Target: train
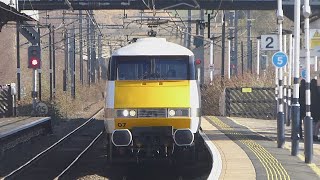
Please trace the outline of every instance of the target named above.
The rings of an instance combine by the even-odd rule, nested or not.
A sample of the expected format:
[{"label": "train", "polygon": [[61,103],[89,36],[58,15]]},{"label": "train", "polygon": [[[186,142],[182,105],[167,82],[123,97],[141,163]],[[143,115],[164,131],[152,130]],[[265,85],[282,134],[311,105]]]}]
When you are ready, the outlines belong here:
[{"label": "train", "polygon": [[109,59],[108,68],[108,78],[106,84],[104,118],[108,159],[113,162],[128,160],[140,161],[144,159],[174,159],[178,157],[184,159],[196,156],[196,147],[201,121],[201,100],[199,84],[196,75],[196,65],[193,52],[182,46],[168,41],[164,38],[152,37],[136,39],[136,42],[129,44],[114,51]]}]

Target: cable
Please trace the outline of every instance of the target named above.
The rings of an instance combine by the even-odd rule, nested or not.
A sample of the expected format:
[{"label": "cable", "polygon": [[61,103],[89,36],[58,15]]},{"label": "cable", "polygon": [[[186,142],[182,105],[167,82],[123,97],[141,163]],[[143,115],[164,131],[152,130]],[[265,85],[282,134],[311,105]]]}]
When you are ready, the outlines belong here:
[{"label": "cable", "polygon": [[145,0],[142,0],[142,1],[146,7],[150,10],[152,9],[148,6],[150,5],[147,5],[145,2]]},{"label": "cable", "polygon": [[[29,44],[29,41],[26,42],[21,44],[20,45],[21,48],[23,46]],[[71,23],[66,24],[66,26],[68,26],[80,20],[74,20],[76,21],[72,21]],[[41,38],[49,34],[50,33],[48,33],[41,35],[40,38]],[[54,29],[54,30],[58,30],[64,27],[59,26],[59,27]]]},{"label": "cable", "polygon": [[35,12],[35,11],[31,2],[30,0],[29,3],[33,12]]},{"label": "cable", "polygon": [[222,4],[222,0],[220,0],[220,2],[217,10],[216,11],[215,15],[211,18],[213,19],[216,18],[217,15],[220,9]]},{"label": "cable", "polygon": [[152,4],[153,10],[152,8],[153,14],[154,17],[156,14],[155,4],[155,0],[152,0]]},{"label": "cable", "polygon": [[65,3],[69,6],[70,10],[74,11],[73,10],[73,8],[71,2],[69,0],[65,0]]},{"label": "cable", "polygon": [[99,23],[96,23],[94,16],[92,19],[91,15],[87,9],[86,11],[88,16],[93,24],[93,25],[97,26],[100,33],[101,35],[102,33],[101,34],[101,29],[98,24]]}]

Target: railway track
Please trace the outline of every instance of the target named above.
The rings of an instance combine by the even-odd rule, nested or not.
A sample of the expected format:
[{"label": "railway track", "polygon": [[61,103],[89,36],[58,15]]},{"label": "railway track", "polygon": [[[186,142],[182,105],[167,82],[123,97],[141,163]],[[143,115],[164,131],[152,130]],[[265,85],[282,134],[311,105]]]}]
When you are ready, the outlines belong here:
[{"label": "railway track", "polygon": [[66,173],[80,158],[83,154],[91,148],[94,143],[102,137],[103,131],[103,121],[96,121],[95,118],[99,114],[101,110],[98,111],[98,112],[84,123],[59,140],[43,151],[35,156],[27,162],[1,179],[58,179]]},{"label": "railway track", "polygon": [[106,140],[103,132],[104,126],[103,121],[95,120],[95,118],[98,113],[89,119],[77,128],[43,151],[35,156],[26,163],[2,178],[3,179],[60,179],[116,179],[125,180],[148,179],[161,180],[165,179],[170,180],[195,180],[206,179],[207,175],[210,170],[210,166],[211,162],[208,161],[210,155],[207,149],[203,151],[202,156],[197,163],[191,166],[185,166],[181,164],[167,164],[163,162],[150,162],[143,164],[112,165],[108,163],[105,144]]},{"label": "railway track", "polygon": [[140,164],[133,163],[121,164],[109,164],[106,157],[106,148],[104,144],[106,140],[104,135],[94,144],[94,147],[89,149],[89,150],[71,169],[59,178],[63,180],[75,179],[90,180],[95,179],[128,180],[150,180],[148,179],[157,180],[205,180],[210,172],[212,163],[210,160],[211,156],[206,146],[202,151],[198,161],[194,164],[178,164],[170,163],[167,161],[158,161],[154,160],[145,162]]}]

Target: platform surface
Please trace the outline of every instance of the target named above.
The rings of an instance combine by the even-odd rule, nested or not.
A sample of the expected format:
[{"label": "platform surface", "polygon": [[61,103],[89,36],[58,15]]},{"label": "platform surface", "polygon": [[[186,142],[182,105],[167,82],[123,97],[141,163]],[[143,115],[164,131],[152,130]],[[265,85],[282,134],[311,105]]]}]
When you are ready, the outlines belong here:
[{"label": "platform surface", "polygon": [[35,126],[39,124],[50,120],[52,118],[48,117],[15,117],[13,118],[0,118],[0,139],[18,132]]},{"label": "platform surface", "polygon": [[277,148],[276,137],[276,120],[265,120],[245,118],[237,118],[215,117],[211,116],[202,118],[201,125],[202,129],[219,151],[222,162],[222,170],[219,179],[256,179],[260,180],[279,179],[293,179],[320,180],[320,174],[319,164],[320,156],[320,146],[319,142],[314,142],[314,152],[313,163],[309,164],[304,163],[303,148],[303,141],[300,142],[300,154],[297,156],[291,156],[290,148],[291,144],[290,139],[290,127],[286,127],[286,144],[284,148]]}]

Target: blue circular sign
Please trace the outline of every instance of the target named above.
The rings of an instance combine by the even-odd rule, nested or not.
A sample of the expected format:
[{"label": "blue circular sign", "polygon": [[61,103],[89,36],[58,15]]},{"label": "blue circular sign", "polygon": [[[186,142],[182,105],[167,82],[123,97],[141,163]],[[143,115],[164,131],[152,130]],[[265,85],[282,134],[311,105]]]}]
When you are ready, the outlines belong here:
[{"label": "blue circular sign", "polygon": [[273,65],[279,68],[283,67],[287,64],[288,60],[288,58],[286,54],[280,51],[278,52],[276,52],[272,57],[272,61]]}]

